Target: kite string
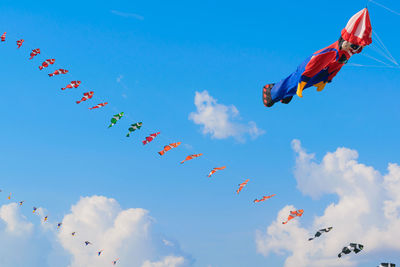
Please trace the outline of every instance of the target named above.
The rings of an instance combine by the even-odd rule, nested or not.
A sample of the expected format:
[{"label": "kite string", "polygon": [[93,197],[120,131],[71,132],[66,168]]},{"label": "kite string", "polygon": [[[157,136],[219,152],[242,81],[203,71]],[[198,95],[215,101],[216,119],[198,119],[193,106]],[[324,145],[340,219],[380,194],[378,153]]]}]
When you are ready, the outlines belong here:
[{"label": "kite string", "polygon": [[396,65],[394,61],[383,51],[382,50],[380,47],[373,44],[370,44],[369,47],[370,48],[382,56],[395,65]]},{"label": "kite string", "polygon": [[377,36],[378,43],[380,43],[387,53],[389,57],[393,60],[396,65],[399,65],[390,52],[386,47],[381,39],[376,32],[377,31],[373,31],[373,35],[374,33],[376,38]]},{"label": "kite string", "polygon": [[380,60],[375,58],[375,57],[369,55],[369,54],[364,53],[360,55],[363,55],[361,56],[367,57],[374,60],[387,66],[392,66]]},{"label": "kite string", "polygon": [[394,13],[396,15],[400,16],[400,13],[393,10],[377,2],[372,0],[368,0],[368,2],[371,2],[389,11],[390,12]]},{"label": "kite string", "polygon": [[385,68],[400,69],[400,66],[394,66],[386,65],[388,66],[380,65],[366,65],[354,63],[349,63],[345,65],[348,65],[346,66],[355,67],[368,67],[381,68]]}]

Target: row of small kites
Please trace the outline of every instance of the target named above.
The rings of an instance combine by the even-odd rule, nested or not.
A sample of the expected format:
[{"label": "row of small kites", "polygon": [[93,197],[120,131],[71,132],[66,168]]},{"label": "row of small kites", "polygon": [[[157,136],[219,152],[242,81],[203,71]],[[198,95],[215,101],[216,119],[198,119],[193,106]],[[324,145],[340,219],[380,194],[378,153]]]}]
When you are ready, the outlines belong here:
[{"label": "row of small kites", "polygon": [[[163,147],[163,149],[157,153],[162,156],[168,151],[181,145],[180,141],[175,143],[171,143]],[[130,125],[126,137],[130,137],[133,132],[141,128],[143,124],[142,122],[137,122]],[[108,127],[109,128],[113,127],[124,116],[124,112],[121,112],[112,116],[111,121]],[[94,91],[84,92],[82,98],[75,103],[79,104],[90,99],[94,96]],[[160,133],[160,132],[150,134],[141,142],[145,145],[153,141]],[[62,90],[77,88],[81,85],[81,81],[71,81],[69,84],[61,89]],[[55,58],[51,59],[47,59],[39,66],[39,70],[46,68],[55,63]],[[51,77],[63,74],[67,74],[69,71],[65,69],[60,69],[48,74]],[[194,154],[188,155],[185,159],[180,162],[182,164],[187,161],[194,159],[203,155],[202,152],[198,154]],[[39,54],[41,54],[40,48],[36,48],[31,51],[29,60],[31,60]],[[226,165],[221,167],[217,167],[212,169],[207,176],[210,177],[217,171],[225,169]],[[264,196],[260,199],[256,199],[252,202],[256,203],[264,201],[276,195],[275,193],[274,195]],[[89,108],[90,110],[100,108],[106,106],[109,102],[104,102]],[[249,179],[240,184],[238,189],[236,190],[237,194],[242,190],[249,181]],[[20,48],[24,42],[24,38],[17,41],[17,48]],[[6,39],[6,32],[4,32],[0,38],[3,43]],[[94,245],[89,240],[84,241],[85,246]],[[43,222],[48,222],[49,215],[43,216]],[[96,253],[99,257],[103,252],[104,250],[100,250]],[[33,213],[37,213],[38,208],[33,206]],[[57,230],[62,226],[62,221],[57,224]],[[115,266],[119,258],[118,258],[112,262]],[[25,201],[20,201],[18,205],[22,206]],[[70,234],[74,237],[77,233],[75,231]],[[11,200],[11,192],[6,199]],[[288,221],[293,218],[290,215]]]},{"label": "row of small kites", "polygon": [[[356,254],[363,250],[364,245],[355,243],[351,243],[347,246],[343,247],[341,252],[338,254],[338,258],[340,258],[344,255],[353,252]],[[287,224],[291,220],[297,217],[301,217],[305,211],[301,209],[295,211],[291,211],[286,221],[282,222],[282,224]],[[334,227],[329,227],[322,229],[318,230],[313,237],[309,238],[308,241],[311,241],[318,237],[320,237],[323,233],[327,233],[331,231]],[[395,267],[395,263],[382,263],[377,267]],[[88,240],[84,241],[85,246],[92,245],[94,244]],[[102,249],[97,251],[97,255],[100,257],[104,250]],[[43,222],[48,222],[48,215],[43,217]],[[62,221],[56,224],[58,230],[62,225]],[[37,207],[33,207],[33,213],[36,213],[38,209]],[[238,194],[244,185],[242,183],[241,186],[237,191]],[[18,206],[22,206],[25,201],[20,201]],[[115,265],[119,259],[119,257],[112,262]],[[75,231],[70,234],[74,237],[77,233]],[[11,194],[6,198],[11,201]],[[262,201],[266,199],[264,199],[256,201]]]},{"label": "row of small kites", "polygon": [[[175,142],[164,146],[162,150],[157,153],[162,156],[168,151],[181,145],[181,142]],[[129,137],[133,132],[141,128],[143,124],[142,122],[136,122],[131,124],[125,137]],[[110,123],[108,127],[109,128],[113,127],[118,121],[124,117],[124,112],[121,112],[112,116]],[[149,143],[155,139],[161,132],[155,132],[146,137],[142,142],[144,146]],[[60,89],[65,90],[79,87],[82,81],[72,81],[66,86]],[[81,100],[76,101],[77,104],[90,99],[94,96],[94,91],[84,92],[84,95]],[[46,59],[39,68],[41,70],[55,63],[55,59]],[[204,154],[200,153],[198,154],[193,154],[189,155],[179,163],[183,164],[185,162],[201,156]],[[51,77],[55,75],[66,74],[68,73],[68,70],[63,69],[59,69],[51,73],[47,74]],[[40,48],[36,48],[31,51],[29,59],[32,59],[36,56],[41,53]],[[226,168],[226,165],[221,167],[216,167],[211,170],[207,176],[207,177],[211,177],[216,171],[222,170]],[[268,196],[264,196],[260,199],[255,199],[253,202],[255,203],[263,201],[275,196],[275,194]],[[95,109],[106,106],[108,102],[104,102],[89,108],[90,109]],[[244,183],[239,184],[239,188],[236,193],[239,193],[249,180],[248,178]],[[17,44],[17,48],[20,48],[24,42],[24,38],[16,41]],[[5,31],[0,38],[3,43],[6,39],[6,33]]]},{"label": "row of small kites", "polygon": [[[48,222],[49,216],[47,215],[43,217],[43,221],[44,223]],[[85,240],[87,241],[84,241],[85,246],[92,245],[93,245],[93,243],[89,241]],[[38,214],[38,209],[37,207],[33,207],[33,212],[34,214]],[[98,256],[101,256],[104,250],[102,249],[96,252]],[[59,229],[61,228],[63,223],[62,222],[58,222],[57,225],[57,229]],[[74,237],[77,235],[77,232],[75,231],[71,233],[71,236]],[[115,266],[119,259],[119,258],[116,259],[112,261],[112,262]],[[20,207],[21,206],[23,205],[25,201],[19,201],[18,203]],[[10,193],[7,198],[9,200],[11,200],[11,193]],[[1,189],[0,192],[2,191]]]},{"label": "row of small kites", "polygon": [[[342,251],[337,255],[340,259],[344,254],[348,254],[352,252],[356,253],[356,254],[362,250],[364,246],[361,244],[351,243],[347,246],[343,247]],[[305,211],[301,209],[295,211],[291,211],[286,221],[282,222],[282,224],[287,224],[288,222],[296,217],[301,217]],[[162,156],[168,151],[181,145],[180,141],[175,143],[170,143],[157,153]],[[126,137],[130,137],[130,134],[142,127],[143,122],[137,122],[130,125]],[[121,112],[112,116],[111,122],[108,128],[112,127],[124,116],[124,112]],[[82,98],[76,102],[77,104],[90,99],[94,96],[94,91],[84,92]],[[64,90],[80,87],[81,81],[72,81],[66,86],[60,89]],[[47,59],[39,66],[39,70],[46,68],[55,63],[55,59]],[[157,132],[149,135],[142,142],[145,146],[161,133]],[[333,227],[328,227],[317,231],[314,237],[307,239],[310,241],[324,233],[329,232]],[[62,74],[67,74],[69,70],[63,69],[58,69],[53,72],[48,74],[51,77]],[[179,163],[183,164],[186,161],[202,156],[203,154],[202,153],[189,155]],[[252,202],[256,203],[264,201],[276,195],[276,194],[264,196],[260,199],[256,199]],[[239,187],[236,191],[237,195],[246,185],[250,179],[248,179],[238,185]],[[30,56],[30,60],[42,52],[37,48],[31,51]],[[208,175],[209,178],[217,171],[225,169],[226,166],[213,168]],[[109,102],[103,102],[89,108],[90,110],[100,108],[106,106]],[[395,267],[395,264],[391,263],[381,263],[380,267]],[[16,40],[17,48],[19,48],[23,45],[24,39]],[[6,32],[4,32],[0,38],[3,43],[6,39]],[[89,241],[84,241],[85,246],[94,245]],[[102,254],[103,250],[99,250],[97,253],[99,257]],[[33,206],[33,213],[36,213],[37,208]],[[43,218],[45,223],[48,219],[48,215]],[[61,227],[62,223],[61,222],[57,224],[57,228]],[[112,262],[115,265],[119,259],[118,258]],[[75,236],[77,232],[72,232],[70,235]],[[21,207],[24,201],[20,201],[19,204]],[[11,193],[8,197],[9,201],[11,198]]]}]

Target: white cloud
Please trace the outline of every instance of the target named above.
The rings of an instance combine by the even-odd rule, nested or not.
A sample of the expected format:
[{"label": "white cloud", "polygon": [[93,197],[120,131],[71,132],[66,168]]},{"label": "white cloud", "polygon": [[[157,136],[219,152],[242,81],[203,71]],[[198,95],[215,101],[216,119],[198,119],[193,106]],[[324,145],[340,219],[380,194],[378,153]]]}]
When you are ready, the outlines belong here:
[{"label": "white cloud", "polygon": [[123,12],[114,10],[111,10],[110,12],[115,15],[128,18],[133,18],[139,20],[144,20],[144,17],[138,14],[134,13]]},{"label": "white cloud", "polygon": [[6,229],[7,233],[9,233],[13,235],[17,235],[22,236],[27,235],[31,235],[33,230],[33,224],[28,221],[27,218],[20,213],[19,205],[16,203],[9,203],[11,204],[4,205],[0,207],[0,218],[6,225],[5,231]]},{"label": "white cloud", "polygon": [[238,123],[233,120],[239,117],[239,112],[234,105],[227,106],[222,104],[218,104],[216,99],[209,95],[207,91],[196,92],[194,101],[197,111],[189,114],[189,119],[194,121],[195,123],[203,126],[202,134],[211,134],[211,137],[217,139],[222,139],[232,137],[240,141],[244,141],[244,136],[248,134],[251,138],[255,138],[265,133],[263,130],[258,128],[255,122],[251,121],[247,124]]},{"label": "white cloud", "polygon": [[163,259],[163,260],[155,262],[145,261],[142,267],[176,267],[183,266],[185,259],[182,257],[168,256]]},{"label": "white cloud", "polygon": [[[93,196],[91,197],[82,197],[76,204],[71,207],[71,212],[64,216],[61,228],[57,229],[57,221],[50,215],[47,222],[43,222],[43,217],[49,213],[43,208],[38,208],[35,214],[31,214],[32,223],[21,213],[23,209],[16,203],[7,204],[0,207],[0,254],[0,266],[10,266],[17,267],[30,266],[34,267],[39,266],[99,267],[110,266],[112,261],[119,257],[118,267],[139,266],[166,266],[177,267],[190,266],[193,262],[190,256],[181,251],[178,244],[172,241],[166,242],[166,237],[157,234],[152,229],[153,220],[149,215],[149,211],[139,208],[122,209],[116,200],[102,196]],[[84,241],[91,241],[91,245],[85,246]],[[96,254],[99,250],[103,250],[101,255]],[[76,232],[75,237],[70,234]]]},{"label": "white cloud", "polygon": [[[115,200],[101,196],[83,197],[76,205],[71,207],[71,213],[66,215],[63,220],[63,227],[58,236],[62,245],[72,256],[71,267],[96,266],[96,267],[109,266],[112,260],[119,258],[118,266],[122,267],[127,266],[140,266],[143,262],[152,260],[161,256],[165,253],[180,252],[175,248],[168,247],[163,243],[162,238],[156,237],[151,231],[152,218],[148,215],[148,211],[140,208],[122,210],[119,204]],[[93,245],[84,246],[84,241],[90,241]],[[100,250],[104,250],[100,257],[96,252]],[[77,233],[75,237],[70,236],[73,231]]]},{"label": "white cloud", "polygon": [[[285,262],[285,266],[289,267],[294,266],[354,266],[370,258],[375,253],[392,251],[394,256],[400,252],[400,230],[400,187],[400,167],[396,164],[389,164],[387,174],[383,175],[372,167],[358,163],[358,152],[345,148],[338,148],[335,152],[326,154],[321,162],[316,162],[314,154],[308,154],[301,146],[299,140],[294,140],[291,145],[297,154],[296,161],[295,176],[299,190],[304,194],[316,199],[323,195],[332,194],[338,197],[337,203],[331,203],[325,209],[322,215],[315,217],[310,227],[300,227],[301,220],[295,219],[291,221],[286,225],[281,224],[281,217],[294,207],[287,206],[279,212],[278,219],[269,226],[265,233],[257,232],[256,239],[258,252],[266,256],[270,253],[290,252]],[[364,244],[364,250],[356,255],[346,255],[340,259],[336,256],[343,247],[351,242]],[[306,240],[318,230],[332,225],[334,229],[311,242]],[[312,210],[305,210],[303,217],[312,214]]]}]

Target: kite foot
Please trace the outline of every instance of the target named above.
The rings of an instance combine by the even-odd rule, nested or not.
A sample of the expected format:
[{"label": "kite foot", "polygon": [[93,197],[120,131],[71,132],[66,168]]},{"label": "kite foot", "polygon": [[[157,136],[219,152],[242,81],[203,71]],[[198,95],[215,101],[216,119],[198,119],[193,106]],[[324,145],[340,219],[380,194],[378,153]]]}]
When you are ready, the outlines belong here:
[{"label": "kite foot", "polygon": [[272,100],[271,94],[271,90],[274,85],[275,84],[268,84],[264,86],[263,91],[263,97],[262,95],[264,105],[267,107],[272,107],[274,103]]},{"label": "kite foot", "polygon": [[291,97],[287,97],[279,101],[282,103],[285,104],[289,104],[291,101],[293,97],[294,96],[289,96]]}]

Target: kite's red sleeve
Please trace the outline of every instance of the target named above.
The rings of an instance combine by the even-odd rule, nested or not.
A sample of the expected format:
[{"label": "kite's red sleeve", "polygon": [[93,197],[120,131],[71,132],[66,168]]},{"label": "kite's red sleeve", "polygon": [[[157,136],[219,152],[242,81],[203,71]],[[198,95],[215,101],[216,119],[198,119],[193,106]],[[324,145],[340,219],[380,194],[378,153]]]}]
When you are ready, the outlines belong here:
[{"label": "kite's red sleeve", "polygon": [[301,78],[302,81],[308,82],[309,79],[313,77],[326,67],[331,63],[332,63],[336,60],[337,54],[338,53],[334,50],[328,49],[323,49],[321,53],[317,52],[312,56],[310,60],[307,64]]}]

